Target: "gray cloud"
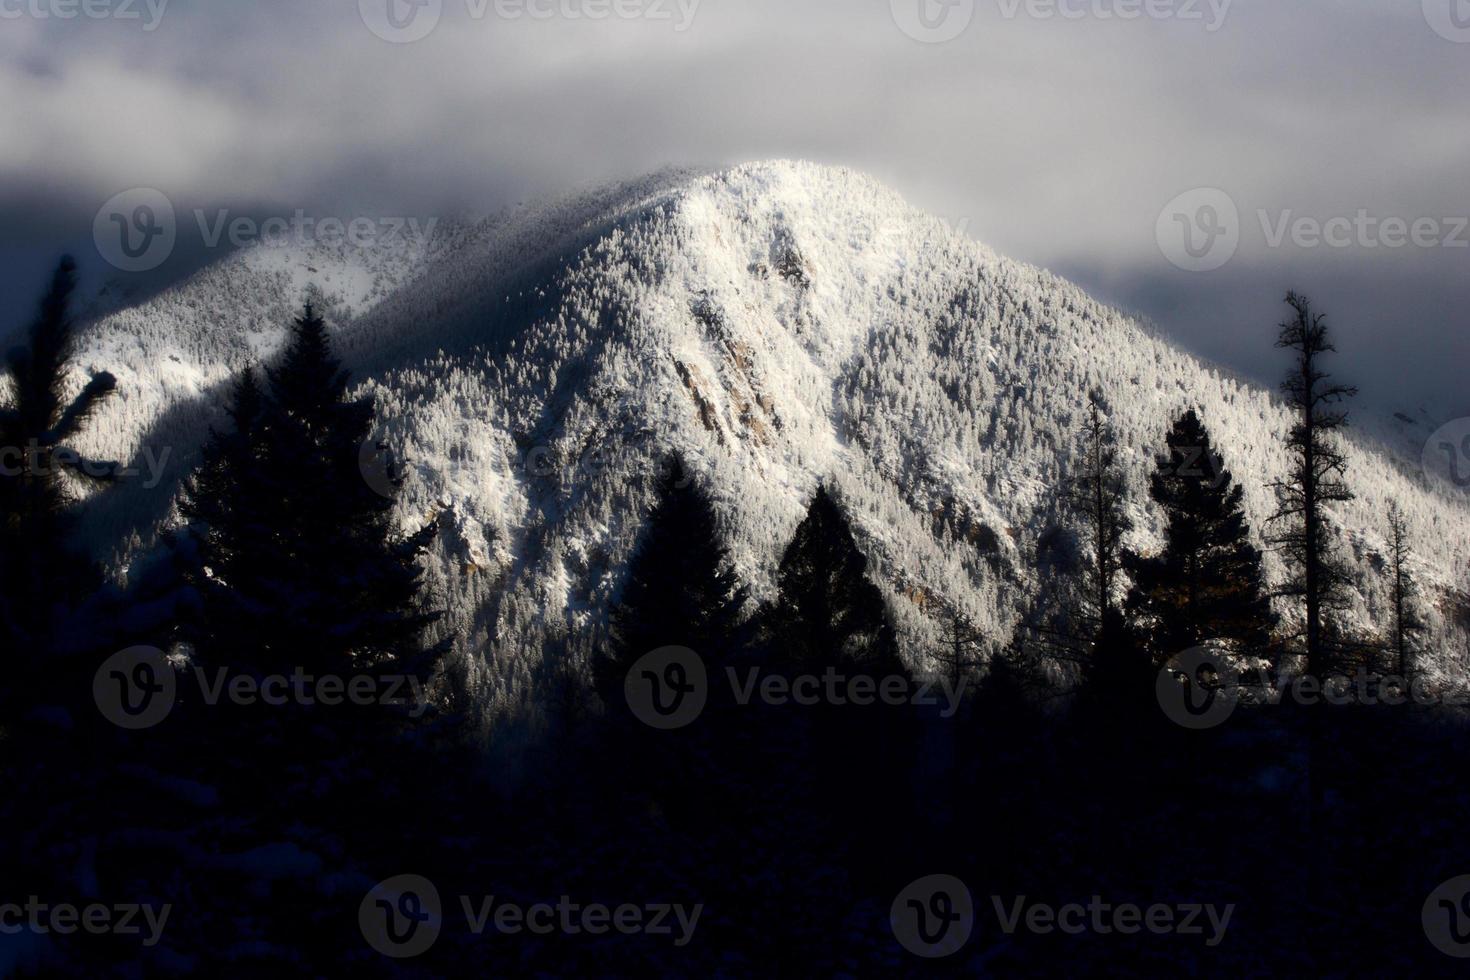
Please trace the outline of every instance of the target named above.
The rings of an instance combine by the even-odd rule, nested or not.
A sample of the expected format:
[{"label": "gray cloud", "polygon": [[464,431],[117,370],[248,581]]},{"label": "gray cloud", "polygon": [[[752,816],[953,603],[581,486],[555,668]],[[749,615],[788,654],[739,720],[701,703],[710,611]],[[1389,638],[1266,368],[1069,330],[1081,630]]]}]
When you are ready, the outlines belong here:
[{"label": "gray cloud", "polygon": [[[143,17],[0,19],[0,249],[11,303],[0,326],[13,326],[60,247],[83,248],[95,209],[120,189],[157,186],[182,206],[399,214],[480,209],[671,165],[719,165],[772,156],[803,156],[867,170],[1003,252],[1060,270],[1103,297],[1146,315],[1188,347],[1269,383],[1278,372],[1270,334],[1286,287],[1314,291],[1339,325],[1342,373],[1359,381],[1373,405],[1470,412],[1460,375],[1470,358],[1465,319],[1470,248],[1271,245],[1258,218],[1354,216],[1442,219],[1470,213],[1470,136],[1462,101],[1470,85],[1470,46],[1441,37],[1417,2],[1234,0],[1213,32],[1208,0],[1148,0],[1160,10],[1200,12],[1202,19],[1113,19],[1131,0],[1058,0],[1070,19],[1033,0],[974,0],[970,24],[947,44],[923,44],[903,32],[920,0],[686,0],[687,30],[675,0],[618,0],[658,4],[670,19],[504,18],[475,0],[444,0],[437,28],[417,43],[391,44],[369,31],[355,0],[169,3],[152,31],[145,0],[95,0],[133,6]],[[1224,189],[1241,213],[1241,246],[1225,268],[1194,274],[1171,266],[1154,237],[1159,212],[1173,197],[1198,186]],[[67,0],[0,0],[0,12],[56,9]],[[614,0],[554,0],[563,9],[589,14]]]}]

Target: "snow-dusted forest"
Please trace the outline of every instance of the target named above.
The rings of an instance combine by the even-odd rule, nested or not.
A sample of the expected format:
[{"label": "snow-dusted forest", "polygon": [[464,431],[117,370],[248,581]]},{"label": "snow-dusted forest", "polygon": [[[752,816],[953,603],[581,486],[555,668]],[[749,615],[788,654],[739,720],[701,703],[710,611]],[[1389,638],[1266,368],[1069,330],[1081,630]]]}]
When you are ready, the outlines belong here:
[{"label": "snow-dusted forest", "polygon": [[[232,372],[271,359],[302,299],[316,297],[361,390],[376,396],[380,437],[409,469],[398,512],[406,531],[439,517],[444,526],[431,560],[430,596],[450,613],[440,624],[488,717],[534,709],[535,678],[554,637],[594,635],[619,593],[660,459],[680,450],[713,496],[735,564],[757,600],[770,597],[777,559],[820,482],[844,501],[913,667],[928,671],[941,601],[961,605],[999,646],[1041,588],[1039,569],[1062,559],[1041,545],[1064,520],[1056,494],[1073,466],[1089,393],[1098,391],[1119,438],[1134,526],[1127,544],[1147,553],[1161,533],[1145,480],[1169,423],[1186,408],[1196,408],[1245,493],[1245,509],[1272,583],[1285,572],[1263,541],[1275,503],[1269,484],[1286,476],[1288,418],[1276,395],[1202,362],[1051,273],[1004,258],[854,171],[779,161],[711,174],[669,173],[471,222],[440,222],[433,238],[326,247],[264,244],[233,254],[159,296],[112,311],[103,303],[85,331],[78,369],[113,371],[118,384],[81,447],[96,456],[134,461],[168,459],[161,483],[134,477],[88,501],[84,533],[121,579],[176,517],[173,498],[219,410]],[[1448,482],[1422,473],[1416,445],[1436,426],[1407,407],[1409,422],[1354,418],[1347,482],[1357,497],[1333,509],[1333,535],[1354,583],[1341,624],[1366,642],[1384,636],[1389,620],[1385,538],[1390,501],[1407,514],[1414,576],[1427,596],[1429,669],[1441,682],[1464,683],[1467,662],[1470,502]],[[1260,322],[1241,343],[1273,344],[1277,325]],[[1277,609],[1288,623],[1301,614],[1285,601]]]}]

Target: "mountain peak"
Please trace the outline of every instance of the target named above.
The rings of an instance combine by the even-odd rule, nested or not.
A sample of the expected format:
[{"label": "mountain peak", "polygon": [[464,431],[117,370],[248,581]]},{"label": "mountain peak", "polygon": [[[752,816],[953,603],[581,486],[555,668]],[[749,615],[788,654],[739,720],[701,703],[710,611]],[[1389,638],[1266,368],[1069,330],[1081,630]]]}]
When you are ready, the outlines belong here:
[{"label": "mountain peak", "polygon": [[[546,633],[593,629],[616,599],[661,459],[678,451],[712,493],[737,567],[757,598],[769,595],[780,551],[820,481],[841,497],[909,650],[929,650],[937,602],[959,603],[990,636],[1006,637],[1047,568],[1072,560],[1052,535],[1089,393],[1103,391],[1121,443],[1140,549],[1160,533],[1144,484],[1165,429],[1182,410],[1196,408],[1240,483],[1258,544],[1274,507],[1268,487],[1286,471],[1279,435],[1290,424],[1273,395],[1212,369],[1050,273],[1001,257],[857,171],[798,161],[766,161],[708,173],[672,171],[451,228],[445,238],[416,253],[355,259],[375,274],[368,302],[326,304],[349,364],[378,404],[382,437],[410,467],[400,515],[411,527],[436,514],[446,527],[430,578],[447,600],[463,654],[491,647],[476,676],[488,705],[522,702]],[[229,371],[270,355],[293,311],[303,255],[281,252],[225,262],[148,305],[116,314],[92,332],[90,356],[117,372],[122,392],[98,432],[97,454],[134,458],[158,443],[173,446],[176,478],[202,437]],[[1339,508],[1339,538],[1357,585],[1344,618],[1367,633],[1386,620],[1381,519],[1393,499],[1405,509],[1427,584],[1448,598],[1433,626],[1444,650],[1464,642],[1454,583],[1465,580],[1470,507],[1366,443],[1353,447],[1350,478],[1358,498]],[[110,492],[91,514],[90,531],[117,547],[168,518],[172,484]],[[1284,577],[1278,558],[1268,554],[1267,575]],[[273,297],[263,306],[237,301],[258,293]]]}]

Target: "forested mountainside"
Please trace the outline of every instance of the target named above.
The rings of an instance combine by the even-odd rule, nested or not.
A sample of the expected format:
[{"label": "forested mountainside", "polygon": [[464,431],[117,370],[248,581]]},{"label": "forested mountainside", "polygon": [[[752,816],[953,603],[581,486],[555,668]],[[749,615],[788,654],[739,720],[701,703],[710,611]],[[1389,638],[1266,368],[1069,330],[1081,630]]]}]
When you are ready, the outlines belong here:
[{"label": "forested mountainside", "polygon": [[[662,457],[678,450],[713,496],[734,561],[756,600],[770,595],[776,561],[820,482],[843,500],[914,666],[925,670],[940,601],[960,604],[999,645],[1076,563],[1076,542],[1058,508],[1090,396],[1097,392],[1119,437],[1134,527],[1127,543],[1146,552],[1161,533],[1145,482],[1168,425],[1186,408],[1196,408],[1245,494],[1246,513],[1259,544],[1276,504],[1269,484],[1286,476],[1288,417],[1274,394],[1207,365],[1053,274],[1004,258],[854,171],[778,161],[712,174],[669,173],[470,224],[441,221],[432,235],[373,247],[262,245],[236,253],[171,291],[89,325],[80,367],[113,370],[119,381],[85,448],[99,455],[138,461],[170,451],[166,480],[153,488],[136,479],[96,500],[86,531],[116,553],[119,573],[152,542],[234,370],[271,357],[300,301],[313,289],[360,384],[377,398],[381,439],[409,469],[399,513],[410,531],[437,516],[444,522],[430,578],[478,698],[493,713],[529,706],[546,656],[580,655],[598,628],[617,596]],[[1368,639],[1387,628],[1386,511],[1395,500],[1407,516],[1416,577],[1426,591],[1434,672],[1447,679],[1465,674],[1470,506],[1449,482],[1422,475],[1417,457],[1360,435],[1349,445],[1351,502],[1334,507],[1334,535],[1354,581],[1341,625]],[[1281,561],[1267,553],[1267,578],[1284,578]],[[1275,323],[1258,324],[1260,345],[1274,343]]]}]

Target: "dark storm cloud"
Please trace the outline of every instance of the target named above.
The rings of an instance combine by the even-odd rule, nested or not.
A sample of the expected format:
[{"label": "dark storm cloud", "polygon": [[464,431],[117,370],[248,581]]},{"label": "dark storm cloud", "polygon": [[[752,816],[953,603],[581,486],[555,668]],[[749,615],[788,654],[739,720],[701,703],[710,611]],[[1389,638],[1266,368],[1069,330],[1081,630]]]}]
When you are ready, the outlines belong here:
[{"label": "dark storm cloud", "polygon": [[[1293,222],[1354,218],[1449,221],[1470,211],[1470,136],[1462,96],[1470,87],[1470,43],[1456,43],[1451,0],[1385,4],[1355,0],[1056,0],[844,0],[428,0],[435,29],[414,43],[390,43],[370,28],[385,0],[302,2],[91,0],[95,16],[49,17],[69,0],[0,0],[0,241],[10,305],[0,324],[14,323],[58,248],[86,246],[96,208],[118,191],[139,186],[160,188],[181,208],[229,206],[258,212],[409,213],[478,210],[674,164],[719,165],[772,156],[800,156],[863,168],[1003,252],[1058,269],[1105,298],[1146,315],[1188,347],[1267,382],[1278,372],[1269,337],[1286,287],[1313,291],[1340,331],[1341,365],[1379,406],[1437,401],[1442,410],[1470,411],[1459,374],[1470,359],[1465,317],[1470,249],[1454,245],[1444,224],[1438,244],[1388,247],[1353,230],[1346,245],[1314,243]],[[1179,270],[1156,238],[1164,205],[1196,187],[1221,189],[1238,212],[1238,246],[1227,264],[1206,273]],[[943,44],[920,41],[928,25],[957,36]],[[187,252],[158,275],[188,267]]]}]

